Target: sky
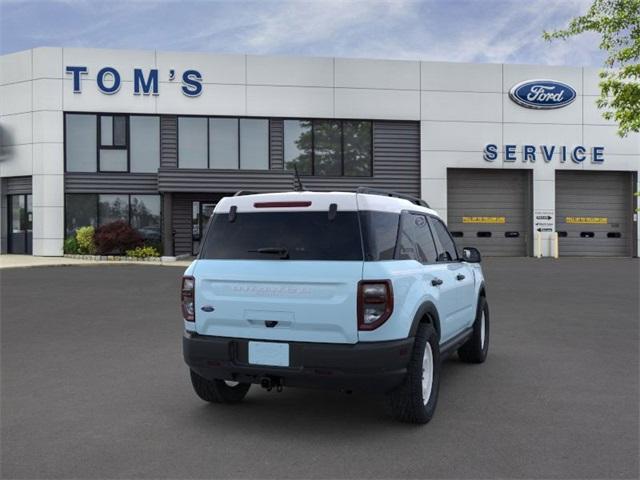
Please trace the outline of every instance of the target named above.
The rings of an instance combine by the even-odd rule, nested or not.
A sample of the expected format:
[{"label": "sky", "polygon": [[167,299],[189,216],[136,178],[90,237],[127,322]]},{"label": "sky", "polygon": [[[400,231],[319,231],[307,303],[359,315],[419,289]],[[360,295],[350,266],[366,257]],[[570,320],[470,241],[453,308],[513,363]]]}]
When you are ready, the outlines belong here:
[{"label": "sky", "polygon": [[570,19],[586,11],[593,0],[290,0],[234,1],[194,0],[178,1],[146,0],[38,0],[0,0],[0,54],[41,46],[85,47],[205,52],[405,59],[435,61],[601,66],[604,56],[598,49],[599,38],[591,33],[566,41],[545,42],[541,37],[543,31],[564,27]]}]

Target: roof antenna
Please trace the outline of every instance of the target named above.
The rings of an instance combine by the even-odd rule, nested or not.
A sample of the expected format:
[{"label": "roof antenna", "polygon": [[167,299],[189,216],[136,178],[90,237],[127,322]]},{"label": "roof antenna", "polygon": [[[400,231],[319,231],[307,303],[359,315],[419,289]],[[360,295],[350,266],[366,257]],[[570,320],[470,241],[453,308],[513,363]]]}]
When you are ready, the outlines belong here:
[{"label": "roof antenna", "polygon": [[294,181],[294,188],[293,190],[297,192],[303,191],[305,190],[301,180],[298,172],[297,165],[293,164],[295,176]]}]

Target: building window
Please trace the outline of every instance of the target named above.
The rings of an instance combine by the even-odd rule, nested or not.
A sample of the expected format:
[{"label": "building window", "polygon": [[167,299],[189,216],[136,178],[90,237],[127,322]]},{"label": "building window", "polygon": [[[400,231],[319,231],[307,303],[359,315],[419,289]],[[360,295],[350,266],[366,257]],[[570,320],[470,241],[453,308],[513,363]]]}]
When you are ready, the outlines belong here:
[{"label": "building window", "polygon": [[156,173],[159,167],[160,151],[160,119],[156,116],[129,116],[130,136],[130,168],[131,172],[142,173]]},{"label": "building window", "polygon": [[265,119],[240,119],[240,169],[246,169],[263,170],[269,168],[269,121]]},{"label": "building window", "polygon": [[297,168],[298,173],[302,175],[312,175],[312,124],[310,120],[284,120],[284,161],[285,169],[290,170]]},{"label": "building window", "polygon": [[97,214],[98,196],[94,194],[68,194],[65,200],[65,214],[66,236],[72,236],[78,228],[86,226],[97,227]]},{"label": "building window", "polygon": [[129,195],[109,195],[99,195],[98,212],[98,222],[99,226],[121,220],[129,222]]},{"label": "building window", "polygon": [[137,230],[144,239],[147,245],[160,245],[161,241],[161,200],[159,195],[130,195],[130,225]]},{"label": "building window", "polygon": [[372,121],[308,120],[284,120],[284,154],[285,168],[291,170],[296,166],[299,173],[305,175],[330,176],[372,176]]},{"label": "building window", "polygon": [[97,152],[97,124],[96,115],[88,114],[66,114],[65,119],[65,144],[66,170],[70,172],[96,172],[97,166],[96,156]]},{"label": "building window", "polygon": [[341,171],[342,146],[341,137],[341,121],[313,121],[313,134],[314,174],[320,176],[341,176]]},{"label": "building window", "polygon": [[208,168],[208,161],[207,135],[208,133],[207,118],[195,117],[178,117],[178,163],[180,168]]},{"label": "building window", "polygon": [[238,118],[211,118],[209,121],[209,142],[210,168],[221,169],[238,169],[239,147],[239,136],[238,132],[239,126]]},{"label": "building window", "polygon": [[117,172],[156,173],[160,162],[160,124],[158,116],[139,115],[91,114],[65,114],[65,147],[67,172]]},{"label": "building window", "polygon": [[371,176],[372,156],[372,131],[371,122],[365,121],[343,121],[343,127],[344,163],[343,170],[345,176]]},{"label": "building window", "polygon": [[178,117],[178,164],[180,168],[243,169],[260,170],[269,169],[269,120],[256,118],[188,117]]},{"label": "building window", "polygon": [[100,172],[124,172],[128,171],[127,126],[127,117],[122,115],[100,115],[99,120],[99,135],[100,145],[99,168]]},{"label": "building window", "polygon": [[100,115],[100,121],[101,147],[113,147],[126,148],[127,144],[127,118],[122,115]]},{"label": "building window", "polygon": [[81,227],[88,226],[97,227],[121,220],[126,222],[138,231],[145,241],[146,245],[161,247],[161,195],[131,194],[66,194],[65,199],[65,232],[67,237],[74,235],[76,230]]}]

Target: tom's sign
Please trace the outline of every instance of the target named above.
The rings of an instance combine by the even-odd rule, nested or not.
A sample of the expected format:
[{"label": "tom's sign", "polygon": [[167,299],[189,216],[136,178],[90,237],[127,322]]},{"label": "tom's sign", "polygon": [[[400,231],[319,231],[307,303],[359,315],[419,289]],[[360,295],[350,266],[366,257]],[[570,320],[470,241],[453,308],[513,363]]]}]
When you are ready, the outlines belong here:
[{"label": "tom's sign", "polygon": [[519,83],[512,87],[509,93],[511,99],[516,103],[526,108],[541,109],[555,109],[567,106],[576,99],[576,91],[570,86],[564,83],[551,80],[539,79],[541,80],[530,80]]},{"label": "tom's sign", "polygon": [[[146,71],[140,68],[135,68],[133,72],[133,81],[134,95],[159,95],[159,69],[150,69]],[[184,95],[191,97],[197,96],[202,93],[202,76],[199,71],[191,69],[185,70],[178,76],[175,70],[171,69],[167,73],[166,81],[173,82],[179,78],[181,83],[181,90]],[[121,73],[114,67],[106,66],[99,70],[96,74],[95,80],[98,90],[105,94],[116,94],[120,89],[122,84]],[[71,75],[73,80],[73,93],[82,93],[83,76],[89,73],[87,66],[66,66],[65,70],[66,74]]]}]

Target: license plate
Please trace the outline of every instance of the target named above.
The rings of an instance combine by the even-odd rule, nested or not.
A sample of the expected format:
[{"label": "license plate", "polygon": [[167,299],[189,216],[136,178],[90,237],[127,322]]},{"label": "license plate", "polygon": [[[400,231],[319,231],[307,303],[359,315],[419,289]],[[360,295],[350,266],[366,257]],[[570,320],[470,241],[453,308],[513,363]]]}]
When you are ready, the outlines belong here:
[{"label": "license plate", "polygon": [[249,341],[248,346],[248,360],[250,364],[289,367],[289,344],[285,343],[261,342]]}]

